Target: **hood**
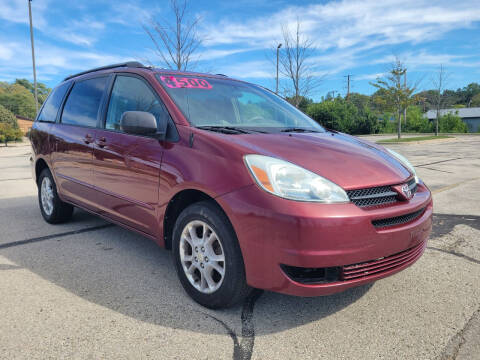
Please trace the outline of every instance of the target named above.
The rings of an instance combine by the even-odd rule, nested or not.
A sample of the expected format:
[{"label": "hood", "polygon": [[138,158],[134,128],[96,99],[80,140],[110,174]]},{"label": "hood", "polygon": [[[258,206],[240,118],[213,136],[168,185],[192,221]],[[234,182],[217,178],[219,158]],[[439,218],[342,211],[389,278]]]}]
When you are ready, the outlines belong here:
[{"label": "hood", "polygon": [[374,144],[351,136],[339,133],[325,132],[327,133],[296,133],[233,135],[228,135],[229,142],[241,147],[245,154],[259,154],[279,158],[291,162],[326,178],[347,190],[352,189],[397,184],[404,182],[412,175],[401,163],[386,152],[383,147]]}]

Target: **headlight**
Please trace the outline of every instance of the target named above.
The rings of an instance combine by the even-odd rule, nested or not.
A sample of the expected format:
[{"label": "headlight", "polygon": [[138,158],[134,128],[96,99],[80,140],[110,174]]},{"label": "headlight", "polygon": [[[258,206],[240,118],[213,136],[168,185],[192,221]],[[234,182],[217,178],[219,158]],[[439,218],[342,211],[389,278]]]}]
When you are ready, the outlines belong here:
[{"label": "headlight", "polygon": [[400,162],[408,169],[409,169],[414,176],[417,184],[419,183],[419,179],[413,166],[405,157],[394,151],[387,148],[386,150],[394,157]]},{"label": "headlight", "polygon": [[246,155],[244,158],[246,164],[259,186],[267,192],[274,194],[283,198],[300,201],[305,201],[327,203],[341,203],[350,202],[346,193],[341,187],[322,177],[303,168],[286,161],[266,156],[258,155]]}]

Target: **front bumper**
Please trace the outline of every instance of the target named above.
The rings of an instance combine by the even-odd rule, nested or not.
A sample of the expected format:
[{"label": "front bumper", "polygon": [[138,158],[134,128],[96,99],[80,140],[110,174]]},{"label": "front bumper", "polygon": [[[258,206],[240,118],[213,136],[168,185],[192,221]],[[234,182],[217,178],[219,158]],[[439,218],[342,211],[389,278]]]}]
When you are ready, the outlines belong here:
[{"label": "front bumper", "polygon": [[[422,254],[432,227],[433,204],[430,192],[425,185],[419,183],[417,192],[411,200],[383,207],[368,209],[362,209],[352,203],[344,204],[323,204],[293,201],[280,198],[262,191],[255,184],[217,198],[229,217],[237,234],[245,264],[247,283],[253,287],[299,296],[312,296],[332,294],[391,275],[413,264]],[[391,266],[380,272],[368,272],[362,276],[330,282],[324,283],[303,283],[294,280],[281,269],[283,265],[306,268],[325,268],[338,267],[343,269],[347,265],[364,263],[403,253],[408,250],[412,253],[402,262],[393,262]],[[375,220],[392,218],[422,210],[421,215],[406,223],[385,228],[376,228],[371,222]]]}]

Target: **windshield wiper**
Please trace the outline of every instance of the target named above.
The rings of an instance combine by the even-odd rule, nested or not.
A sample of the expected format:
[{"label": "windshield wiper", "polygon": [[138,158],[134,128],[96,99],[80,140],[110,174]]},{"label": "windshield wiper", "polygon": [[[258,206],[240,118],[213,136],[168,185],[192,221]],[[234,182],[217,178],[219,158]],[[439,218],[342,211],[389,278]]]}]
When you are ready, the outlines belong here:
[{"label": "windshield wiper", "polygon": [[301,133],[306,132],[311,132],[318,133],[319,131],[311,129],[300,128],[292,127],[290,128],[286,128],[279,131],[284,132],[297,132]]},{"label": "windshield wiper", "polygon": [[199,128],[205,130],[215,131],[228,134],[248,134],[252,132],[240,128],[227,126],[199,126],[196,128]]}]

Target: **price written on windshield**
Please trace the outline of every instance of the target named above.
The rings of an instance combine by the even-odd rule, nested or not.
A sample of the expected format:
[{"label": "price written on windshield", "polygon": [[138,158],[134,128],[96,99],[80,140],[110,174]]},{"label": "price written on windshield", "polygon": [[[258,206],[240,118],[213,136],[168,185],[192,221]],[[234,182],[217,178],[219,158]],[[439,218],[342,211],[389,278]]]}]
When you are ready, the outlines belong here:
[{"label": "price written on windshield", "polygon": [[207,90],[212,89],[211,85],[207,80],[203,79],[187,77],[162,76],[161,76],[160,78],[165,85],[170,88],[186,88],[203,89]]}]

